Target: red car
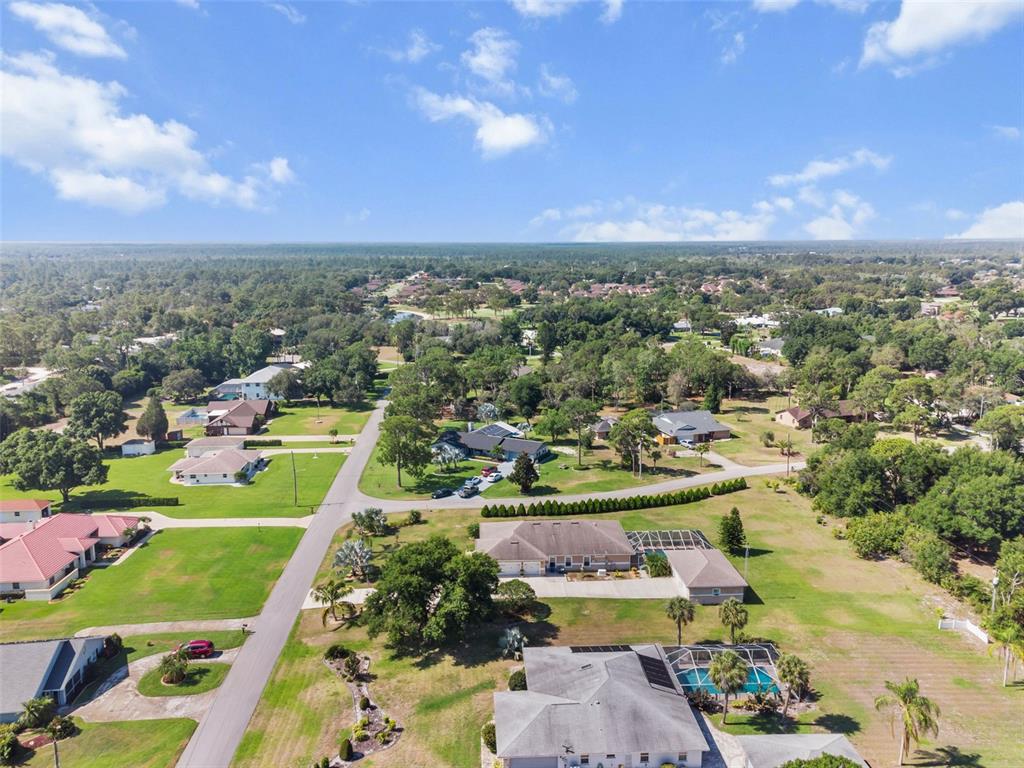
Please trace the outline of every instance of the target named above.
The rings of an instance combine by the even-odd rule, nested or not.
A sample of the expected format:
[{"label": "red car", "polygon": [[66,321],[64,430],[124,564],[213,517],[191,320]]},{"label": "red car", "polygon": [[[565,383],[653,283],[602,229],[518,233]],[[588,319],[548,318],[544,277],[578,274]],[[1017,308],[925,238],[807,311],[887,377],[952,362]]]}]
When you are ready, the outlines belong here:
[{"label": "red car", "polygon": [[179,652],[183,652],[190,658],[205,658],[210,656],[215,652],[215,647],[213,641],[199,639],[186,642],[179,645],[176,650]]},{"label": "red car", "polygon": [[490,466],[485,466],[481,471],[481,475],[486,478],[487,477],[496,470],[496,467]]}]

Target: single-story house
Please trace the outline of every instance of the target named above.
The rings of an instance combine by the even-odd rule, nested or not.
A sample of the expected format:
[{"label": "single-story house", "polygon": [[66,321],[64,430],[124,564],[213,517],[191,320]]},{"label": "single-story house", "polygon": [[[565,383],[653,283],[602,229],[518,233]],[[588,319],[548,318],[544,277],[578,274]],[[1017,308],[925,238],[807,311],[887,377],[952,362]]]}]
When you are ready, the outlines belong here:
[{"label": "single-story house", "polygon": [[123,457],[150,455],[154,454],[156,450],[156,446],[155,441],[138,438],[134,438],[126,441],[121,445],[121,452]]},{"label": "single-story house", "polygon": [[623,767],[654,768],[667,764],[689,768],[699,768],[709,747],[691,707],[659,645],[632,646],[526,647],[523,651],[528,690],[500,692],[493,694],[497,755],[505,768]]},{"label": "single-story house", "polygon": [[607,440],[612,428],[619,420],[616,416],[607,416],[601,418],[590,427],[591,432],[596,439]]},{"label": "single-story house", "polygon": [[52,514],[52,501],[44,499],[12,499],[10,500],[0,500],[0,523],[16,523],[33,521],[48,517]]},{"label": "single-story house", "polygon": [[228,400],[244,399],[249,400],[276,400],[281,398],[277,395],[272,395],[267,389],[267,384],[279,373],[285,370],[296,369],[295,365],[284,363],[279,363],[266,366],[242,378],[232,378],[217,385],[210,392],[219,399]]},{"label": "single-story house", "polygon": [[499,562],[500,576],[513,577],[522,575],[533,576],[570,571],[627,570],[638,561],[635,550],[618,521],[602,520],[532,520],[517,521],[484,522],[480,524],[480,535],[476,542],[476,550],[489,555]]},{"label": "single-story house", "polygon": [[786,340],[779,337],[760,341],[754,344],[754,349],[759,355],[775,357],[781,357],[783,348]]},{"label": "single-story house", "polygon": [[0,669],[4,670],[3,683],[0,687],[0,723],[14,723],[23,710],[24,701],[43,696],[51,696],[60,707],[71,703],[84,683],[88,668],[103,653],[104,637],[90,637],[27,641],[0,644]]},{"label": "single-story house", "polygon": [[30,600],[50,600],[61,592],[86,567],[97,557],[97,546],[117,547],[126,544],[142,520],[137,517],[118,515],[101,515],[62,513],[38,521],[20,524],[4,524],[0,533],[0,594],[22,596]]},{"label": "single-story house", "polygon": [[863,768],[870,768],[846,737],[840,734],[781,734],[779,735],[752,735],[735,737],[746,754],[745,768],[776,768],[795,759],[809,760],[825,755],[832,755],[847,758]]},{"label": "single-story house", "polygon": [[473,430],[462,432],[448,431],[440,437],[441,441],[450,443],[464,450],[467,455],[494,457],[496,448],[500,449],[503,461],[514,461],[521,453],[525,453],[536,462],[548,455],[548,448],[543,441],[525,439],[520,431],[499,421]]},{"label": "single-story house", "polygon": [[716,420],[709,410],[693,410],[661,413],[653,417],[653,423],[659,433],[656,439],[659,444],[694,444],[731,438],[730,428]]},{"label": "single-story house", "polygon": [[187,485],[236,484],[240,473],[244,474],[247,481],[251,480],[262,465],[261,452],[252,450],[240,450],[229,448],[195,457],[185,457],[172,464],[168,469],[173,473],[171,481]]},{"label": "single-story house", "polygon": [[694,602],[707,605],[719,604],[729,598],[735,598],[743,603],[747,583],[721,551],[716,549],[692,548],[665,551],[672,573],[672,578],[679,585],[682,595]]},{"label": "single-story house", "polygon": [[185,446],[186,456],[190,458],[197,458],[220,451],[228,449],[235,450],[243,450],[245,443],[245,436],[216,436],[193,439]]},{"label": "single-story house", "polygon": [[[776,413],[776,420],[780,423],[791,428],[800,429],[813,427],[813,420],[811,412],[799,406],[795,406]],[[851,400],[840,400],[838,404],[838,410],[826,409],[819,418],[826,419],[838,418],[850,423],[861,419],[865,413]]]},{"label": "single-story house", "polygon": [[692,325],[690,321],[684,318],[685,319],[681,319],[673,324],[673,329],[677,331],[684,332],[688,332],[692,331]]},{"label": "single-story house", "polygon": [[205,428],[205,435],[210,436],[224,436],[251,435],[259,432],[263,425],[272,414],[276,406],[272,400],[247,400],[238,401],[210,402],[206,411],[208,419]]}]

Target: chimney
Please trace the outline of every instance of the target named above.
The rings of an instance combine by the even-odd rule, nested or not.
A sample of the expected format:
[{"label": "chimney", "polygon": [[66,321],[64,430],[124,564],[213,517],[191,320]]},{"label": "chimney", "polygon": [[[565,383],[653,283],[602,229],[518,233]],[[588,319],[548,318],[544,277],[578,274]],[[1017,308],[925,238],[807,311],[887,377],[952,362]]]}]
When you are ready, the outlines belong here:
[{"label": "chimney", "polygon": [[474,425],[472,421],[468,421],[467,424],[467,432],[472,432],[474,428]]}]

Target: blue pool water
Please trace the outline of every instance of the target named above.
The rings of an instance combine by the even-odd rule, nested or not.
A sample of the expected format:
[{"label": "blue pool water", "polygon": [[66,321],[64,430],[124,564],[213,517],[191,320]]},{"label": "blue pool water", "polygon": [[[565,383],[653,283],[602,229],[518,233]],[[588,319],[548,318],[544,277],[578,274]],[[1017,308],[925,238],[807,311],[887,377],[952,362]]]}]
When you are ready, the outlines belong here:
[{"label": "blue pool water", "polygon": [[[712,694],[716,695],[720,693],[710,679],[706,668],[684,670],[677,672],[677,676],[684,691],[690,691],[701,688]],[[762,690],[773,693],[777,693],[779,689],[768,672],[758,667],[748,667],[748,679],[742,691],[746,693],[752,693]]]}]

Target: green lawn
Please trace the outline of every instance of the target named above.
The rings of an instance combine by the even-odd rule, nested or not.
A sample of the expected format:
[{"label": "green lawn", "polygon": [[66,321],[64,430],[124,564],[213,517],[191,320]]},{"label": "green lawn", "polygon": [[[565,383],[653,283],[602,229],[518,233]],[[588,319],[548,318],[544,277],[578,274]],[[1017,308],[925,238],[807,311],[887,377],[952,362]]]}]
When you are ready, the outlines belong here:
[{"label": "green lawn", "polygon": [[0,613],[0,641],[67,636],[85,627],[162,621],[245,617],[257,614],[304,531],[297,528],[219,528],[215,529],[173,529],[160,532],[120,566],[92,570],[84,587],[56,602],[26,601],[4,604]]},{"label": "green lawn", "polygon": [[713,442],[712,450],[738,463],[750,466],[784,463],[786,458],[775,445],[766,447],[761,440],[762,433],[769,431],[773,433],[776,445],[792,437],[794,452],[793,460],[804,460],[815,448],[811,441],[811,430],[790,429],[774,420],[776,413],[789,407],[787,397],[768,397],[761,400],[723,400],[721,412],[714,417],[731,428],[733,437],[728,440]]},{"label": "green lawn", "polygon": [[337,429],[339,434],[358,434],[365,425],[373,409],[372,405],[366,404],[361,407],[333,407],[323,403],[318,410],[315,404],[303,404],[279,405],[279,411],[269,423],[263,434],[270,437],[281,435],[328,435],[331,429]]},{"label": "green lawn", "polygon": [[[197,724],[192,719],[172,719],[103,723],[87,723],[76,719],[81,731],[75,736],[59,743],[61,765],[66,768],[170,768],[175,764]],[[39,750],[23,764],[32,768],[54,768],[53,749],[48,746]]]},{"label": "green lawn", "polygon": [[152,697],[190,695],[200,694],[216,688],[222,683],[230,668],[229,664],[214,662],[195,662],[188,665],[184,681],[171,685],[162,683],[159,667],[152,669],[141,677],[138,682],[138,690],[142,695]]},{"label": "green lawn", "polygon": [[[892,765],[897,748],[885,716],[875,711],[872,703],[887,681],[913,675],[943,711],[941,737],[924,746],[931,750],[953,746],[988,768],[1018,768],[1021,687],[1001,688],[1001,661],[955,633],[937,631],[933,606],[942,593],[902,564],[857,560],[846,543],[833,537],[830,525],[817,525],[808,501],[791,491],[774,493],[756,479],[748,490],[687,505],[596,516],[620,520],[626,529],[698,527],[716,542],[718,520],[734,505],[741,510],[752,552],[748,562],[750,634],[769,638],[808,661],[818,699],[815,708],[788,723],[730,713],[729,732],[744,733],[785,730],[846,732],[872,765]],[[513,662],[497,658],[495,639],[500,625],[486,624],[474,630],[468,645],[422,659],[395,656],[356,625],[333,632],[323,630],[317,611],[306,611],[292,638],[290,664],[278,666],[269,690],[280,690],[305,704],[303,737],[292,740],[289,730],[269,727],[286,712],[288,696],[260,705],[246,741],[255,745],[238,766],[300,765],[329,745],[336,731],[350,723],[349,710],[330,701],[319,705],[317,691],[333,682],[317,651],[336,641],[372,654],[375,678],[371,686],[385,710],[407,729],[397,746],[372,758],[374,768],[422,763],[426,754],[439,765],[476,768],[479,727],[491,717],[491,691],[503,689]],[[535,621],[524,626],[532,645],[675,642],[675,629],[660,600],[548,599]],[[466,525],[482,520],[474,510],[424,511],[424,524],[400,529],[402,544],[439,532],[452,538],[461,547],[471,546]],[[684,642],[726,639],[715,609],[698,607],[696,621],[684,630]],[[379,563],[395,545],[394,537],[373,540]],[[321,568],[320,577],[329,574],[333,545]],[[943,764],[921,755],[909,764]],[[742,573],[743,558],[732,559]],[[349,532],[341,530],[335,545]]]},{"label": "green lawn", "polygon": [[[154,511],[173,517],[186,518],[253,517],[303,517],[321,501],[345,458],[344,454],[335,453],[311,454],[294,454],[298,493],[298,505],[294,505],[294,491],[291,458],[287,453],[268,457],[268,468],[255,476],[251,484],[245,487],[227,486],[185,486],[171,482],[168,467],[185,455],[181,449],[168,449],[149,456],[108,459],[109,473],[106,484],[77,489],[72,495],[71,506],[78,499],[104,502],[104,509],[125,509],[124,499],[137,496],[164,497],[177,496],[181,503],[177,506],[153,507]],[[59,492],[18,491],[11,486],[9,477],[4,477],[0,483],[0,497],[7,498],[29,497],[59,499]]]},{"label": "green lawn", "polygon": [[[403,487],[398,487],[396,470],[393,465],[381,465],[377,459],[377,448],[364,469],[359,482],[359,489],[364,493],[378,498],[389,499],[427,499],[437,488],[446,487],[456,490],[470,477],[478,476],[484,467],[495,464],[490,461],[467,460],[460,463],[457,469],[451,472],[439,472],[432,464],[428,469],[428,473],[418,480],[403,471]],[[509,491],[510,487],[506,481],[499,481],[489,495],[501,495]],[[490,486],[486,483],[481,486],[481,490],[487,490]]]}]

